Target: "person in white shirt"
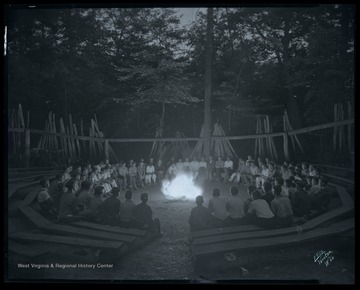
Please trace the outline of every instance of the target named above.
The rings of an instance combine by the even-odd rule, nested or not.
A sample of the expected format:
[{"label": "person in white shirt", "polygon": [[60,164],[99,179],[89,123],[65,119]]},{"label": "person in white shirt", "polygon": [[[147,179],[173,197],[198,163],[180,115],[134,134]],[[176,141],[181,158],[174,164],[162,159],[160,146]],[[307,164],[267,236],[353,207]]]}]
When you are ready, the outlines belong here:
[{"label": "person in white shirt", "polygon": [[146,167],[146,169],[145,174],[146,172],[145,179],[145,185],[148,185],[152,183],[154,184],[156,183],[156,179],[155,168],[152,160],[150,159],[149,163]]},{"label": "person in white shirt", "polygon": [[276,225],[275,217],[267,201],[263,199],[261,199],[261,193],[257,190],[256,190],[252,192],[252,200],[249,206],[248,213],[246,217],[243,219],[247,219],[249,222],[264,228],[274,228]]},{"label": "person in white shirt", "polygon": [[206,169],[207,167],[207,162],[206,162],[204,157],[201,157],[201,161],[199,163],[199,168],[202,167]]},{"label": "person in white shirt", "polygon": [[186,173],[190,171],[190,165],[189,158],[186,157],[184,162],[183,165],[183,169],[185,173],[186,171]]},{"label": "person in white shirt", "polygon": [[231,175],[233,171],[233,161],[232,161],[230,156],[229,155],[224,163],[224,180],[227,181],[229,180],[229,178]]},{"label": "person in white shirt", "polygon": [[192,174],[194,179],[196,178],[198,174],[198,170],[200,166],[199,167],[199,162],[198,162],[196,157],[193,157],[193,159],[190,163],[190,171]]}]

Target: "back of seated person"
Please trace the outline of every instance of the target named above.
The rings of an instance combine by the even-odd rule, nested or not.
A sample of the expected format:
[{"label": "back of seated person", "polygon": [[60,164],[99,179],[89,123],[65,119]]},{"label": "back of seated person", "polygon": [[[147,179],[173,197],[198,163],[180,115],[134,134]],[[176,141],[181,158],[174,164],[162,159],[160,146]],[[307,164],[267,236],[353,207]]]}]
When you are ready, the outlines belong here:
[{"label": "back of seated person", "polygon": [[42,214],[49,218],[56,218],[57,214],[55,208],[53,199],[49,195],[48,191],[50,184],[49,179],[47,178],[41,178],[40,183],[41,188],[39,191],[37,195],[37,200]]},{"label": "back of seated person", "polygon": [[79,209],[77,203],[77,199],[73,191],[74,191],[74,186],[75,182],[71,179],[65,184],[65,188],[67,189],[62,196],[60,200],[59,211],[59,220],[66,223],[74,221],[79,219],[78,215]]},{"label": "back of seated person", "polygon": [[136,222],[135,223],[137,228],[153,231],[155,231],[160,234],[160,222],[158,218],[153,219],[153,215],[151,207],[147,204],[148,198],[148,194],[146,193],[142,193],[140,197],[141,199],[141,203],[137,205],[136,206],[134,210],[134,214]]},{"label": "back of seated person", "polygon": [[312,209],[317,210],[321,212],[326,212],[330,203],[331,199],[331,194],[332,190],[328,185],[328,180],[324,178],[320,180],[320,190],[311,196],[311,201]]}]

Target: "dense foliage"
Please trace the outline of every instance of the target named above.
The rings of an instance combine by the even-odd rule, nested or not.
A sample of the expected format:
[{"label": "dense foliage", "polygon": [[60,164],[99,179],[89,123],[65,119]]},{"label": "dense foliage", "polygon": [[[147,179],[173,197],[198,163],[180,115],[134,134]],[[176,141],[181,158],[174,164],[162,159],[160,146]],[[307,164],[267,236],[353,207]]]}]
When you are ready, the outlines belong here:
[{"label": "dense foliage", "polygon": [[[165,123],[165,135],[171,136],[180,128],[189,136],[199,134],[203,118],[203,112],[206,30],[206,15],[199,11],[195,22],[187,29],[180,24],[179,16],[174,9],[165,8],[57,9],[40,9],[28,10],[12,8],[6,11],[8,30],[7,68],[8,72],[8,108],[15,108],[20,102],[25,110],[30,110],[32,127],[42,129],[48,112],[52,110],[58,116],[67,117],[70,112],[77,123],[81,116],[86,123],[96,113],[107,137],[129,136],[133,137],[154,136],[156,127],[163,116]],[[281,116],[286,107],[294,127],[333,121],[333,103],[354,99],[354,17],[355,7],[351,5],[322,5],[305,7],[215,8],[214,21],[213,100],[213,119],[226,120],[228,109],[235,115],[232,128],[242,134],[241,119],[257,113]]]}]

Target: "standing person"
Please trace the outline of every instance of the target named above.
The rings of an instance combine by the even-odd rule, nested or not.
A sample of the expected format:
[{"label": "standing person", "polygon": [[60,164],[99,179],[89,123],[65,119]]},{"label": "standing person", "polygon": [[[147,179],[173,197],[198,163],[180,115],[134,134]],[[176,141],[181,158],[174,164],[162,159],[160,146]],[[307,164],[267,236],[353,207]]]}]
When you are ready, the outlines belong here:
[{"label": "standing person", "polygon": [[275,216],[276,222],[279,226],[284,227],[288,227],[292,225],[293,223],[293,212],[290,200],[288,197],[282,195],[282,190],[280,186],[276,185],[274,187],[274,193],[275,197],[271,202],[271,209]]},{"label": "standing person", "polygon": [[208,209],[211,214],[217,219],[219,226],[223,225],[223,224],[225,220],[228,216],[228,212],[226,208],[226,200],[222,197],[220,197],[220,189],[216,188],[214,188],[212,193],[213,197],[209,200]]},{"label": "standing person", "polygon": [[125,194],[125,202],[122,203],[120,207],[120,218],[121,226],[128,228],[131,228],[136,226],[134,212],[136,206],[132,200],[132,191],[128,190]]},{"label": "standing person", "polygon": [[233,225],[237,225],[241,223],[241,219],[245,216],[245,204],[243,200],[238,194],[238,188],[234,186],[230,186],[230,192],[231,196],[226,202],[226,208],[229,214],[228,219],[228,225],[232,226]]},{"label": "standing person", "polygon": [[153,219],[153,213],[151,207],[147,204],[148,200],[148,194],[146,193],[142,193],[140,197],[141,201],[142,202],[135,206],[134,213],[134,214],[136,222],[136,226],[142,229],[153,231],[154,231],[159,234],[161,234],[160,226],[160,222],[158,218]]},{"label": "standing person", "polygon": [[189,220],[190,230],[191,232],[208,229],[213,227],[214,225],[213,220],[214,222],[214,217],[210,214],[209,210],[203,206],[204,201],[203,196],[200,195],[196,197],[196,202],[197,206],[192,209],[190,215]]},{"label": "standing person", "polygon": [[100,207],[99,211],[100,221],[103,224],[105,224],[113,226],[118,226],[120,225],[120,221],[119,216],[121,203],[118,197],[119,197],[120,190],[117,186],[111,190],[111,196],[104,200],[104,201]]}]

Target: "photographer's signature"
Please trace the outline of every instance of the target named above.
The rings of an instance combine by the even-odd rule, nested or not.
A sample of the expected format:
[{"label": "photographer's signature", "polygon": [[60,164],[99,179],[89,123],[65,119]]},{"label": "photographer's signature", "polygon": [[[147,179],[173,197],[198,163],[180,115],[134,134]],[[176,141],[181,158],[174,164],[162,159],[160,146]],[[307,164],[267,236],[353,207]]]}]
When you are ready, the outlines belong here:
[{"label": "photographer's signature", "polygon": [[320,266],[323,262],[327,267],[334,259],[334,256],[332,255],[333,251],[327,251],[320,250],[322,251],[318,251],[314,256],[314,262],[319,264]]}]

